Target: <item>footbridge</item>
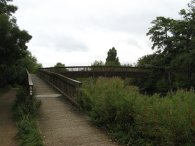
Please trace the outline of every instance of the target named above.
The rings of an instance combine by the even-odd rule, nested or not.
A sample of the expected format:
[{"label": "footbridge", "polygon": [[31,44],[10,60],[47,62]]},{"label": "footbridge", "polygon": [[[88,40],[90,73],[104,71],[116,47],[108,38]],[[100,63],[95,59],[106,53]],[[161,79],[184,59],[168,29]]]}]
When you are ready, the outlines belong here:
[{"label": "footbridge", "polygon": [[135,78],[136,77],[140,78],[146,76],[151,70],[151,68],[141,68],[137,67],[121,66],[71,66],[67,67],[59,67],[41,68],[38,70],[42,71],[46,71],[53,72],[72,78],[78,78],[97,77],[102,76],[107,77],[120,77],[124,78],[129,77]]},{"label": "footbridge", "polygon": [[125,78],[129,77],[134,78],[141,78],[147,76],[151,70],[152,69],[144,68],[132,67],[112,66],[72,66],[68,67],[61,67],[55,68],[57,67],[47,68],[40,68],[38,72],[39,76],[49,84],[56,89],[65,96],[73,103],[77,105],[75,98],[80,94],[80,88],[83,84],[79,81],[75,79],[79,78],[96,77],[102,76],[105,77],[118,77]]},{"label": "footbridge", "polygon": [[[41,100],[42,104],[40,112],[39,123],[41,133],[43,136],[44,144],[47,146],[53,145],[58,146],[119,146],[116,142],[112,141],[105,132],[100,130],[93,125],[86,116],[77,111],[75,107],[78,106],[76,98],[78,96],[81,94],[80,89],[83,83],[77,80],[77,78],[96,77],[100,76],[109,77],[119,77],[126,78],[124,77],[140,78],[148,75],[150,69],[130,67],[108,67],[100,66],[102,67],[82,66],[74,66],[76,67],[52,68],[40,68],[37,75],[31,74],[27,71],[27,81],[26,81],[29,92],[30,95],[34,95]],[[64,100],[63,96],[64,96],[76,106],[74,106],[65,100]]]}]

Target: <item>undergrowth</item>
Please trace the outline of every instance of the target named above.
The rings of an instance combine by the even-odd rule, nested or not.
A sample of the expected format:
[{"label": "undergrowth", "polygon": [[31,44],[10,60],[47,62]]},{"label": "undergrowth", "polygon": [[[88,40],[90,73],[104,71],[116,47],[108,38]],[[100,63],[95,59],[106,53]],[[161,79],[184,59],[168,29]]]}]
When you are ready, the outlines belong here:
[{"label": "undergrowth", "polygon": [[123,144],[128,145],[142,145],[157,146],[155,145],[164,146],[176,146],[184,145],[188,146],[195,145],[195,94],[191,92],[180,90],[175,93],[169,93],[166,97],[162,97],[156,94],[152,96],[143,95],[139,93],[137,88],[132,86],[125,86],[123,80],[116,78],[99,78],[95,81],[91,80],[86,81],[83,85],[82,92],[81,96],[76,99],[82,109],[88,113],[92,121],[99,126],[107,129],[111,134],[116,139]]},{"label": "undergrowth", "polygon": [[42,138],[40,134],[39,129],[37,125],[37,118],[38,110],[40,106],[41,102],[39,101],[34,97],[29,96],[25,88],[20,88],[17,93],[15,102],[13,108],[13,115],[15,122],[16,120],[16,125],[18,130],[17,134],[17,138],[19,145],[20,146],[43,146]]}]

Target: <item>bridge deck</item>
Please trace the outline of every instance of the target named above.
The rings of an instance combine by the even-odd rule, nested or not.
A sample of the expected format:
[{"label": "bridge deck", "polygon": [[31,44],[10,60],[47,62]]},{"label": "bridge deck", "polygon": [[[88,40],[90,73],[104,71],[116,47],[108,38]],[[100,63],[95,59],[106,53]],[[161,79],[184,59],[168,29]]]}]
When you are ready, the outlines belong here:
[{"label": "bridge deck", "polygon": [[46,146],[117,146],[117,144],[111,141],[103,131],[101,131],[91,124],[88,118],[84,115],[79,112],[71,105],[60,95],[57,92],[35,75],[32,75],[33,82],[36,89],[37,98],[41,100],[42,102],[41,108],[40,111],[39,123],[41,132],[43,136],[44,142]]}]

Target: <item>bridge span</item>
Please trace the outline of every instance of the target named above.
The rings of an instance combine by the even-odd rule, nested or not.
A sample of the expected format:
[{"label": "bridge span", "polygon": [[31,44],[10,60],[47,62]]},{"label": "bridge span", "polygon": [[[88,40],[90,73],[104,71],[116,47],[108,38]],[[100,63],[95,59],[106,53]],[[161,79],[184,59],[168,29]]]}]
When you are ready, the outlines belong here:
[{"label": "bridge span", "polygon": [[[40,99],[42,103],[39,121],[40,129],[43,135],[44,145],[71,146],[77,146],[82,145],[89,146],[93,145],[104,146],[118,146],[118,144],[114,142],[103,132],[94,127],[86,117],[80,113],[75,111],[73,107],[68,102],[63,100],[62,95],[68,98],[71,102],[77,106],[77,102],[76,97],[79,96],[82,83],[72,78],[93,77],[103,76],[108,77],[118,76],[123,78],[128,77],[142,77],[147,76],[151,69],[138,68],[132,67],[119,67],[89,66],[77,66],[75,67],[53,68],[40,68],[38,72],[39,77],[35,75],[29,74],[27,70],[27,77],[28,81],[27,83],[30,96],[34,92],[35,96]],[[58,89],[54,90],[53,88]],[[39,79],[42,78],[43,80]]]},{"label": "bridge span", "polygon": [[130,77],[134,78],[137,77],[139,78],[147,76],[148,74],[151,70],[151,68],[141,68],[137,67],[121,66],[71,66],[67,67],[56,67],[44,68],[40,68],[40,70],[41,70],[58,73],[71,78],[77,78],[96,77],[100,76],[109,77],[123,77],[121,78]]}]

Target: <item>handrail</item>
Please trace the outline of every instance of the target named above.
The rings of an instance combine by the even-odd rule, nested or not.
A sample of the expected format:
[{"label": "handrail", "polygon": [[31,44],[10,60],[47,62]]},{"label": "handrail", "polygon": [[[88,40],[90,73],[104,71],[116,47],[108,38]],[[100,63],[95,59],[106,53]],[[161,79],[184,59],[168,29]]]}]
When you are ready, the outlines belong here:
[{"label": "handrail", "polygon": [[79,90],[82,84],[81,82],[67,77],[57,73],[43,70],[39,70],[39,75],[51,85],[65,96],[73,103],[76,105],[77,105],[76,101],[76,97],[79,96]]},{"label": "handrail", "polygon": [[33,84],[31,76],[28,70],[26,68],[27,75],[28,83],[27,87],[28,85],[29,95],[32,96],[33,94],[33,90],[34,84]]},{"label": "handrail", "polygon": [[87,77],[91,76],[93,77],[102,76],[111,77],[115,76],[124,77],[143,77],[147,75],[153,69],[149,68],[129,67],[130,66],[128,66],[71,66],[67,67],[58,67],[42,68],[38,69],[41,70],[53,72],[67,76],[72,78],[81,77]]},{"label": "handrail", "polygon": [[55,70],[66,69],[68,71],[89,71],[94,69],[98,69],[102,71],[107,71],[107,70],[111,71],[113,70],[117,71],[115,70],[122,71],[120,70],[125,71],[130,71],[128,70],[134,71],[132,70],[141,71],[147,71],[153,69],[151,68],[138,67],[124,66],[67,66],[65,67],[51,67],[41,68],[39,69],[46,70]]}]

